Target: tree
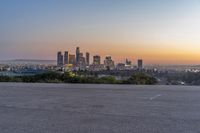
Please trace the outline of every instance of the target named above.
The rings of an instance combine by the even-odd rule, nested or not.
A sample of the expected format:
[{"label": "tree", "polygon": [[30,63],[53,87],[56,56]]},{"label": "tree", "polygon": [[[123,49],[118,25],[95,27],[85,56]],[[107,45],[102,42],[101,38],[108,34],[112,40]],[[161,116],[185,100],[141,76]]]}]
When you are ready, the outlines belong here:
[{"label": "tree", "polygon": [[133,74],[127,81],[127,83],[131,84],[142,85],[152,85],[157,83],[157,82],[156,78],[150,76],[143,73],[135,73],[137,74]]}]

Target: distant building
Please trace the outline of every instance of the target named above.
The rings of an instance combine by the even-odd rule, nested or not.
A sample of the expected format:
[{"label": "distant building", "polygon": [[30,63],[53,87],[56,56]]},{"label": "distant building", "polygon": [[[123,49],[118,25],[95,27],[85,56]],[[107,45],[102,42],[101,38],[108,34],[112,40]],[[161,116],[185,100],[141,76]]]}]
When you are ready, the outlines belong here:
[{"label": "distant building", "polygon": [[114,62],[111,57],[112,56],[106,56],[105,61],[104,59],[104,64],[107,70],[113,70],[115,67]]},{"label": "distant building", "polygon": [[84,56],[83,58],[83,53],[80,53],[79,56],[78,63],[76,63],[78,68],[81,70],[85,70],[86,68],[86,61]]},{"label": "distant building", "polygon": [[142,59],[138,59],[138,64],[137,62],[138,66],[138,69],[143,69],[143,60]]},{"label": "distant building", "polygon": [[101,63],[101,57],[98,55],[94,56],[93,57],[93,65],[100,65]]},{"label": "distant building", "polygon": [[80,53],[80,48],[78,46],[76,49],[76,63],[80,62],[79,61]]},{"label": "distant building", "polygon": [[76,59],[75,55],[73,55],[69,54],[69,64],[72,64],[74,67],[76,64]]},{"label": "distant building", "polygon": [[64,69],[65,71],[69,71],[74,70],[74,68],[73,64],[66,64]]},{"label": "distant building", "polygon": [[89,66],[89,70],[92,71],[98,71],[105,70],[105,68],[104,64],[94,65],[96,64],[92,64]]},{"label": "distant building", "polygon": [[64,56],[64,65],[68,64],[69,57],[68,56],[68,51],[65,51]]},{"label": "distant building", "polygon": [[90,55],[87,51],[86,56],[86,65],[89,66],[90,64]]},{"label": "distant building", "polygon": [[81,56],[82,57],[83,57],[83,53],[79,53],[79,60]]},{"label": "distant building", "polygon": [[63,57],[62,52],[59,51],[57,54],[57,66],[59,67],[63,67]]},{"label": "distant building", "polygon": [[127,59],[126,58],[125,65],[127,66],[131,66],[132,62]]},{"label": "distant building", "polygon": [[134,67],[132,67],[132,62],[130,60],[126,59],[125,64],[125,68],[126,70],[130,70]]},{"label": "distant building", "polygon": [[116,67],[117,70],[125,70],[126,68],[124,63],[118,63]]}]

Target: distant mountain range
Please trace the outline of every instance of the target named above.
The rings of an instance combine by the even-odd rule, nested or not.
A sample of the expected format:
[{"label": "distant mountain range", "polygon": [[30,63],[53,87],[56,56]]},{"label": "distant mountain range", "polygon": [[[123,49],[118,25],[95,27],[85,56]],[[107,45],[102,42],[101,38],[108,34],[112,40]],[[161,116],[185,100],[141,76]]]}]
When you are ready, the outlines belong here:
[{"label": "distant mountain range", "polygon": [[56,60],[45,60],[31,59],[16,59],[12,60],[4,60],[0,61],[0,64],[37,64],[52,65],[56,65]]}]

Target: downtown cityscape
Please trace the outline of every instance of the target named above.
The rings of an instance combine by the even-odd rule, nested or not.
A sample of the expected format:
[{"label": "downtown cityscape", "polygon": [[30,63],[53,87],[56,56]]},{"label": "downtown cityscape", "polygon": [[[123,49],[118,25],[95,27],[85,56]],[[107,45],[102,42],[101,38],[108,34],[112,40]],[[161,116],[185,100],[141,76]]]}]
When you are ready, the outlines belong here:
[{"label": "downtown cityscape", "polygon": [[[142,59],[138,59],[137,61],[137,65],[133,64],[132,63],[132,62],[127,59],[126,58],[125,63],[121,63],[115,64],[115,61],[111,59],[113,58],[110,56],[106,56],[104,60],[101,57],[100,55],[96,55],[92,57],[92,61],[90,64],[91,59],[90,54],[91,53],[87,52],[85,54],[81,52],[80,47],[77,47],[75,53],[76,54],[72,54],[68,52],[70,51],[65,51],[63,55],[61,51],[60,50],[57,54],[57,66],[65,70],[87,70],[92,71],[111,70],[128,70],[137,69],[142,70],[143,68],[143,61]],[[103,63],[102,64],[102,59],[103,61]]]},{"label": "downtown cityscape", "polygon": [[121,80],[126,80],[130,78],[133,74],[142,73],[149,75],[156,78],[157,84],[164,85],[168,85],[172,84],[177,85],[200,85],[200,82],[198,76],[200,72],[200,66],[198,65],[154,65],[144,64],[143,59],[136,59],[135,62],[131,62],[131,59],[124,59],[124,62],[120,62],[116,63],[111,57],[113,56],[107,55],[103,58],[99,55],[95,55],[91,56],[89,52],[82,52],[80,47],[76,47],[73,51],[58,51],[55,55],[56,60],[28,60],[22,59],[6,61],[0,61],[0,77],[3,76],[15,77],[18,76],[32,76],[40,74],[44,74],[49,72],[64,73],[73,72],[76,76],[85,77],[96,77],[100,78],[112,76],[116,80],[121,82]]}]

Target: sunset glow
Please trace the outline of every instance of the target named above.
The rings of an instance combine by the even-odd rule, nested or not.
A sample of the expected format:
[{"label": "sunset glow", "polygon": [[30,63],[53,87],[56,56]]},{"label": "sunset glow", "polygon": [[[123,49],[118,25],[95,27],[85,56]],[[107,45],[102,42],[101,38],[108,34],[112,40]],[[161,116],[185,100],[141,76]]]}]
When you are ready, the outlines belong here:
[{"label": "sunset glow", "polygon": [[79,46],[83,52],[90,52],[92,56],[98,54],[104,57],[107,55],[111,55],[116,62],[123,61],[127,58],[134,62],[137,58],[142,58],[146,64],[200,64],[200,0],[169,0],[165,1],[157,0],[87,0],[60,0],[62,1],[50,0],[45,1],[37,0],[0,0],[0,15],[1,19],[0,24],[0,60],[13,59],[56,59],[56,52],[60,50],[62,51],[69,50],[69,52],[74,53],[76,46]]}]

